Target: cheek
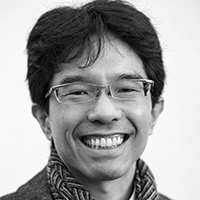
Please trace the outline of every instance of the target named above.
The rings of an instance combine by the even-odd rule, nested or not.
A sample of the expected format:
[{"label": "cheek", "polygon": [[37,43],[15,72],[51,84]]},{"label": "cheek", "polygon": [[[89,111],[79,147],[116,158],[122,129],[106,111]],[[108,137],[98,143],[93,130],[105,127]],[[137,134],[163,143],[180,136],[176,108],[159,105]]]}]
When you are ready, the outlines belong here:
[{"label": "cheek", "polygon": [[129,106],[126,107],[129,108],[125,111],[123,112],[127,113],[127,118],[128,116],[131,120],[132,121],[136,123],[144,123],[144,124],[148,122],[149,122],[149,121],[151,117],[151,104],[147,101],[143,104],[139,104],[135,103]]},{"label": "cheek", "polygon": [[65,139],[64,138],[68,140],[70,138],[71,138],[70,140],[74,137],[73,135],[73,131],[83,119],[85,115],[84,113],[85,113],[83,109],[79,109],[71,108],[65,105],[58,105],[56,106],[52,106],[50,110],[50,119],[52,134],[54,137],[54,139],[59,138]]},{"label": "cheek", "polygon": [[136,137],[140,140],[145,139],[145,137],[147,137],[149,132],[151,119],[151,105],[149,104],[145,104],[142,106],[143,105],[138,106],[134,105],[134,106],[128,108],[132,108],[126,111],[127,115],[127,117],[134,127],[135,127],[136,131]]}]

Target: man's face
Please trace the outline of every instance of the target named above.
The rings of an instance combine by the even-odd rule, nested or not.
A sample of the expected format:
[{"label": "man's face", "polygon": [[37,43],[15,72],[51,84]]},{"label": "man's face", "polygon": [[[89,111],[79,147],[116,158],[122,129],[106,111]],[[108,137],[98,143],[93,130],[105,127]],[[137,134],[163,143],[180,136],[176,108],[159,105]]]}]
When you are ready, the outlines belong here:
[{"label": "man's face", "polygon": [[[89,178],[95,180],[107,180],[119,178],[124,175],[141,155],[147,143],[148,136],[152,131],[154,118],[150,94],[139,99],[130,101],[123,101],[114,99],[107,96],[103,88],[99,97],[89,103],[73,105],[62,104],[57,101],[54,95],[51,96],[49,104],[49,114],[48,119],[51,132],[50,135],[53,139],[55,146],[60,157],[63,161],[75,175]],[[56,73],[52,79],[51,86],[57,85],[69,78],[74,80],[78,76],[86,82],[102,85],[106,85],[114,82],[125,75],[138,75],[143,78],[147,78],[146,74],[143,68],[143,64],[140,58],[124,43],[117,39],[112,38],[104,47],[97,61],[90,67],[83,68],[85,61],[84,56],[74,63],[68,64],[62,64],[60,72]],[[98,148],[93,148],[85,143],[92,143],[92,140],[96,142],[100,143]],[[101,142],[109,147],[101,147]]]}]

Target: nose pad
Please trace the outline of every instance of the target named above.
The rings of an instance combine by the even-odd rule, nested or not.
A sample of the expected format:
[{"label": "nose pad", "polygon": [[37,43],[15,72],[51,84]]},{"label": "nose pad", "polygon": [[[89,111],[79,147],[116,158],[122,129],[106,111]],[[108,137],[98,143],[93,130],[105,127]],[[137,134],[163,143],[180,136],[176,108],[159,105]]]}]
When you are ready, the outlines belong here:
[{"label": "nose pad", "polygon": [[[106,90],[105,93],[107,96],[107,97],[111,98],[112,96],[111,89],[109,85],[108,85]],[[100,97],[101,93],[102,92],[98,89],[96,92],[96,94],[95,98],[96,98]]]},{"label": "nose pad", "polygon": [[110,88],[106,91],[107,96],[110,98],[112,97],[111,91]]},{"label": "nose pad", "polygon": [[88,113],[88,120],[93,123],[96,122],[104,124],[108,124],[112,122],[112,121],[116,121],[120,119],[122,116],[122,110],[116,104],[111,97],[111,94],[109,89],[106,93],[100,93],[96,101]]}]

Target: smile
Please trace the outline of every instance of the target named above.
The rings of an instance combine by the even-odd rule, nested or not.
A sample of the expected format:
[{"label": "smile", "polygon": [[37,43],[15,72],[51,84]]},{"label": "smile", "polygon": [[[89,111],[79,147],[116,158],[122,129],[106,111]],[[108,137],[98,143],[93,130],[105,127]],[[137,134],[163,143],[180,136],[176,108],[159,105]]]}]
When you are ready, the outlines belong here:
[{"label": "smile", "polygon": [[127,140],[128,136],[124,134],[116,134],[118,135],[108,136],[86,136],[82,137],[82,142],[88,147],[92,149],[113,149],[118,147]]}]

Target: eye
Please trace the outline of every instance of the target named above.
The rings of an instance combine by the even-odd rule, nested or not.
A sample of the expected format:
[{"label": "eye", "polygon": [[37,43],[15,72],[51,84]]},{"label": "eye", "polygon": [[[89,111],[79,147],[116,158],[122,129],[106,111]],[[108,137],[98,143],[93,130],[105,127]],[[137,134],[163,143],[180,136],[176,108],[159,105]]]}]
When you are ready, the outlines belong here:
[{"label": "eye", "polygon": [[69,92],[62,94],[67,96],[71,95],[72,97],[72,95],[76,96],[89,95],[89,92],[84,90],[77,90],[73,91],[67,91]]},{"label": "eye", "polygon": [[130,88],[126,87],[128,88],[121,88],[116,92],[119,93],[129,93],[135,92],[139,91],[135,88]]}]

